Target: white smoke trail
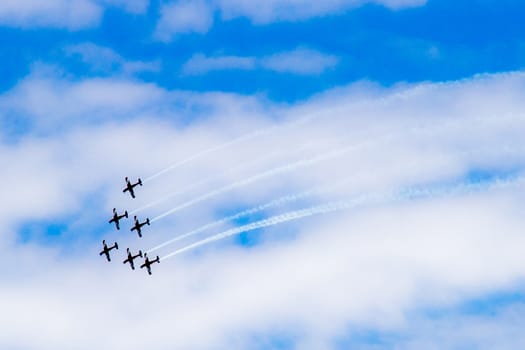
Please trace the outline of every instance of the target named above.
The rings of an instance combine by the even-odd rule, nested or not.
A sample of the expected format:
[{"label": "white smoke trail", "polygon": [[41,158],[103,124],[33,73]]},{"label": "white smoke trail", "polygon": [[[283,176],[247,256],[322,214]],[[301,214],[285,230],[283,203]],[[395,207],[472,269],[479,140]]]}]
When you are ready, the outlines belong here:
[{"label": "white smoke trail", "polygon": [[348,146],[311,158],[294,162],[289,164],[266,171],[253,176],[233,183],[202,195],[194,199],[179,205],[160,215],[152,219],[151,222],[157,221],[180,210],[191,206],[236,188],[250,184],[254,182],[280,174],[295,170],[300,167],[309,166],[321,161],[340,156],[353,149],[356,149],[370,142],[369,140],[360,144]]},{"label": "white smoke trail", "polygon": [[185,159],[175,163],[156,173],[144,179],[143,182],[148,182],[168,172],[202,157],[212,153],[226,148],[242,142],[250,140],[263,135],[268,134],[276,130],[289,128],[303,124],[315,119],[321,115],[318,113],[313,113],[299,119],[285,123],[286,124],[275,125],[248,133],[223,143],[207,149],[193,155]]},{"label": "white smoke trail", "polygon": [[[336,157],[341,155],[353,149],[357,149],[368,145],[372,145],[381,142],[389,142],[399,137],[407,137],[411,134],[420,135],[424,132],[435,133],[439,131],[449,130],[451,128],[455,128],[462,125],[462,122],[457,120],[451,120],[438,125],[424,125],[413,127],[404,132],[393,132],[379,138],[371,139],[352,145],[347,146],[310,159],[298,161],[294,163],[277,168],[255,175],[251,177],[210,192],[178,206],[156,217],[151,221],[156,221],[179,210],[201,202],[205,200],[228,191],[235,188],[249,184],[262,179],[286,172],[294,170],[299,167],[311,165],[320,161]],[[492,122],[495,117],[481,117],[473,118],[477,123],[482,122]],[[509,120],[514,120],[515,115],[507,115],[500,118],[506,122]]]},{"label": "white smoke trail", "polygon": [[[148,182],[170,171],[193,161],[204,156],[244,141],[250,140],[262,135],[268,134],[275,130],[290,128],[295,126],[300,125],[324,116],[331,115],[336,111],[343,112],[349,106],[342,106],[340,107],[334,107],[306,115],[296,120],[279,125],[275,125],[254,131],[197,153],[185,159],[175,163],[144,179],[144,183]],[[409,98],[422,90],[436,87],[438,85],[434,84],[432,85],[411,87],[404,90],[392,93],[385,96],[369,96],[351,104],[356,105],[365,105],[370,103],[379,104],[387,104],[399,99],[404,99]]]},{"label": "white smoke trail", "polygon": [[[406,137],[412,134],[418,135],[424,132],[429,132],[433,133],[446,130],[453,128],[462,126],[463,122],[460,120],[449,120],[437,126],[433,124],[416,126],[402,132],[394,132],[374,140],[378,142],[382,141],[387,142],[398,137]],[[471,119],[472,123],[479,126],[483,123],[492,123],[496,121],[500,123],[505,123],[515,120],[517,115],[510,113],[498,116],[484,116],[473,118]],[[184,193],[186,190],[176,191],[162,198],[133,211],[131,213],[136,213],[145,209],[151,207],[177,195]],[[310,117],[302,119],[290,124],[289,126],[296,125],[314,118],[314,116],[310,116]],[[374,143],[372,139],[362,143],[347,148],[357,147],[361,145]],[[166,215],[188,206],[183,204],[179,209],[175,208]],[[403,94],[395,94],[391,97],[396,98],[403,97]],[[232,184],[230,189],[237,187],[236,184]],[[165,216],[164,214],[156,218],[157,220]],[[261,178],[265,178],[265,174],[261,174]],[[205,199],[210,198],[206,195],[203,195]],[[199,183],[194,186],[200,185],[202,183]],[[257,175],[253,177],[258,179]],[[194,204],[192,200],[190,205]],[[252,180],[247,183],[253,182]],[[271,169],[269,172],[273,172]],[[221,194],[224,191],[220,191]],[[202,200],[198,200],[199,203]],[[331,156],[326,157],[330,158]]]},{"label": "white smoke trail", "polygon": [[[326,115],[332,115],[333,112],[338,111],[342,112],[348,107],[345,106],[341,107],[334,107],[304,116],[296,120],[280,125],[275,125],[248,133],[231,140],[199,152],[185,159],[175,163],[144,179],[143,182],[148,182],[170,171],[193,161],[197,159],[212,153],[226,148],[241,142],[250,140],[263,135],[268,134],[276,130],[289,128],[309,122]],[[358,105],[369,103],[375,101],[387,102],[399,98],[404,98],[408,91],[417,90],[412,88],[402,92],[397,92],[385,97],[369,97],[352,104]]]},{"label": "white smoke trail", "polygon": [[143,182],[145,183],[150,181],[172,170],[190,162],[197,159],[214,152],[223,149],[240,142],[251,139],[275,129],[277,127],[275,126],[266,129],[258,130],[254,132],[244,135],[229,141],[207,149],[193,155],[185,159],[173,164],[162,170],[144,179]]},{"label": "white smoke trail", "polygon": [[[209,229],[234,220],[245,216],[261,212],[267,209],[290,203],[292,203],[311,196],[332,190],[358,178],[358,174],[353,174],[353,176],[331,184],[310,189],[297,193],[283,196],[274,200],[268,202],[225,217],[199,227],[195,229],[173,238],[148,250],[148,252],[153,252],[190,236],[200,233]],[[520,148],[506,148],[496,151],[491,148],[481,148],[476,151],[463,151],[456,154],[459,155],[465,155],[486,154],[491,151],[495,152],[494,156],[504,157],[516,154],[525,154],[524,150]],[[417,164],[421,165],[421,161],[418,160],[409,164],[409,166]],[[361,172],[360,176],[370,176],[369,172]]]},{"label": "white smoke trail", "polygon": [[[312,145],[316,145],[321,141],[316,140],[305,143],[297,149],[288,152],[284,152],[281,150],[269,152],[261,157],[251,160],[235,166],[222,172],[223,177],[229,174],[237,172],[254,164],[260,163],[277,155],[289,155],[295,153],[300,153],[312,147]],[[218,177],[217,174],[194,183],[188,186],[183,189],[171,192],[158,199],[133,210],[129,212],[130,216],[149,208],[153,207],[174,197],[188,193],[192,190],[197,188],[204,184],[209,183],[214,179]]]},{"label": "white smoke trail", "polygon": [[315,215],[324,214],[353,208],[365,204],[383,203],[391,201],[395,201],[420,198],[426,198],[464,193],[475,191],[492,189],[505,187],[509,185],[514,185],[523,182],[524,177],[519,177],[512,179],[498,179],[489,183],[460,183],[456,185],[440,187],[422,188],[409,189],[398,192],[389,192],[378,194],[363,195],[351,200],[333,202],[312,207],[306,209],[298,210],[275,216],[249,224],[227,230],[210,237],[184,247],[162,257],[162,261],[182,253],[213,242],[238,234],[266,227]]},{"label": "white smoke trail", "polygon": [[342,182],[321,188],[313,189],[290,195],[287,195],[258,206],[245,210],[204,225],[193,230],[173,238],[148,250],[147,253],[153,252],[181,240],[209,229],[242,217],[253,214],[258,213],[267,209],[293,202],[333,189],[350,180],[344,180]]}]

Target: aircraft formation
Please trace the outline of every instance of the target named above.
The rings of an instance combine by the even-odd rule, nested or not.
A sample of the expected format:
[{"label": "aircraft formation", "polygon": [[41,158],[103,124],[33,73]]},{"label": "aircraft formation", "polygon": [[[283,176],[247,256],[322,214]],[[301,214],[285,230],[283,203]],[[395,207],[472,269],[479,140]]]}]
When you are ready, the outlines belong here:
[{"label": "aircraft formation", "polygon": [[[150,276],[152,274],[151,269],[152,264],[156,263],[160,263],[160,259],[157,255],[155,259],[150,260],[146,253],[144,253],[140,250],[134,256],[128,247],[126,258],[123,262],[123,264],[129,264],[132,270],[135,270],[135,265],[134,260],[138,258],[143,258],[144,260],[140,267],[141,268],[145,268]],[[114,223],[117,230],[120,230],[120,221],[129,218],[128,212],[124,210],[124,213],[119,215],[116,208],[113,208],[113,215],[109,221],[110,224]],[[125,177],[126,186],[123,190],[123,193],[129,192],[131,198],[135,199],[135,186],[142,186],[142,181],[139,177],[136,183],[132,184],[128,177]],[[99,254],[100,256],[104,255],[109,263],[111,260],[110,252],[115,249],[115,251],[119,249],[117,241],[112,246],[108,246],[105,240],[102,241],[103,249]],[[136,215],[134,218],[134,225],[132,226],[131,231],[136,231],[140,239],[142,236],[142,228],[146,225],[150,226],[150,221],[148,217],[144,222],[140,222]]]}]

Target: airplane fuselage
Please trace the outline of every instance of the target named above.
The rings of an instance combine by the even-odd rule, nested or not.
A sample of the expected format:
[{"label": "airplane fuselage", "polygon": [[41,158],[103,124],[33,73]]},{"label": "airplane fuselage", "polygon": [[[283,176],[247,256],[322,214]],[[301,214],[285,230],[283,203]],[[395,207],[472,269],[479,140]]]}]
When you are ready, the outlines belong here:
[{"label": "airplane fuselage", "polygon": [[134,264],[134,260],[139,257],[142,257],[142,255],[141,251],[138,252],[140,253],[134,256],[130,253],[128,251],[128,255],[127,259],[122,263],[129,263],[131,268],[134,270],[135,269]]},{"label": "airplane fuselage", "polygon": [[158,255],[156,258],[156,259],[150,261],[148,257],[146,257],[145,262],[141,265],[141,269],[142,268],[146,267],[149,275],[151,275],[151,265],[154,263],[160,263],[160,259]]},{"label": "airplane fuselage", "polygon": [[142,223],[140,223],[135,217],[135,224],[131,229],[131,231],[136,230],[140,238],[141,236],[142,238],[142,232],[141,228],[146,225],[150,225],[149,219],[146,219],[146,221]]},{"label": "airplane fuselage", "polygon": [[120,227],[119,223],[121,219],[129,217],[128,216],[128,214],[126,210],[125,213],[121,215],[118,215],[118,214],[114,208],[113,213],[114,213],[113,216],[109,222],[109,223],[113,223],[114,222],[117,229],[118,231],[120,228]]},{"label": "airplane fuselage", "polygon": [[125,194],[125,192],[129,192],[132,198],[135,198],[134,187],[136,187],[138,185],[142,186],[142,180],[139,178],[137,182],[134,184],[131,183],[127,177],[126,180],[126,187],[123,191]]},{"label": "airplane fuselage", "polygon": [[111,260],[109,252],[114,249],[118,249],[118,245],[116,241],[115,244],[113,246],[109,247],[107,245],[104,240],[103,242],[103,250],[98,254],[101,255],[105,254],[106,257],[108,261],[112,261]]}]

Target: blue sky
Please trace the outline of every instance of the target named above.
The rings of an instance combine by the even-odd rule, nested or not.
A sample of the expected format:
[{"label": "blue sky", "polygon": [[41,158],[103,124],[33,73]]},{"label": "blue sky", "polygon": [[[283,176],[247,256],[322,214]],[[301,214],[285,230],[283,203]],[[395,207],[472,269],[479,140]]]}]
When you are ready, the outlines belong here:
[{"label": "blue sky", "polygon": [[[525,323],[524,185],[525,151],[525,2],[506,0],[371,0],[168,0],[24,0],[0,5],[0,187],[3,194],[0,215],[6,233],[0,236],[0,308],[1,348],[46,349],[113,349],[119,346],[191,349],[313,349],[522,349],[525,344],[522,328]],[[164,257],[151,278],[140,271],[129,271],[119,263],[126,247]],[[126,221],[119,232],[107,223],[112,207],[154,220],[141,239],[128,231],[132,222]],[[360,203],[354,208],[287,220],[286,215],[352,200]],[[259,228],[187,250],[188,245],[255,222]],[[134,201],[122,194],[124,176],[146,178]],[[98,256],[101,239],[120,242],[111,265]],[[392,198],[390,194],[430,189],[442,183],[444,192]],[[199,233],[159,248],[159,244],[199,229]],[[228,222],[220,219],[246,210],[251,213]]]},{"label": "blue sky", "polygon": [[[106,10],[98,26],[71,31],[53,28],[2,28],[2,90],[7,90],[28,73],[36,61],[59,65],[64,72],[77,78],[114,73],[115,65],[99,70],[81,62],[79,55],[67,55],[64,51],[67,46],[88,42],[109,48],[129,60],[160,62],[159,71],[140,73],[140,79],[157,83],[162,87],[200,91],[225,91],[251,94],[262,93],[277,101],[294,101],[333,87],[364,79],[388,85],[404,82],[456,80],[480,73],[490,73],[522,69],[525,56],[524,29],[521,23],[525,5],[515,1],[428,1],[427,5],[412,8],[392,10],[379,5],[369,4],[355,9],[330,13],[320,17],[255,25],[246,16],[224,21],[217,12],[214,23],[206,33],[181,33],[168,42],[160,42],[153,38],[161,4],[153,0],[145,14],[133,15],[114,8]],[[282,74],[262,69],[216,71],[208,74],[183,76],[181,72],[182,65],[196,53],[212,56],[263,56],[293,49],[303,47],[336,56],[339,60],[335,66],[316,76],[306,75]]]}]

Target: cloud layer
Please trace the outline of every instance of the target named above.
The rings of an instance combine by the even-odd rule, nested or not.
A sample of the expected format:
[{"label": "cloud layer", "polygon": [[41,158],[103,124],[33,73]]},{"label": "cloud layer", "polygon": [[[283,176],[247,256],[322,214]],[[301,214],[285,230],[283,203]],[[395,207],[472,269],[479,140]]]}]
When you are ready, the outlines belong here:
[{"label": "cloud layer", "polygon": [[205,74],[212,71],[229,70],[252,70],[259,68],[282,73],[288,73],[302,75],[318,75],[331,68],[335,67],[338,62],[338,58],[315,50],[300,48],[291,51],[278,53],[259,58],[253,57],[231,56],[224,56],[208,57],[202,54],[197,54],[190,58],[182,67],[182,73],[186,75],[196,75]]},{"label": "cloud layer", "polygon": [[247,18],[254,23],[259,25],[284,21],[296,21],[325,15],[341,13],[349,9],[361,6],[368,3],[374,3],[394,9],[424,5],[427,0],[341,0],[319,1],[297,0],[258,0],[254,1],[238,0],[215,0],[207,1],[203,0],[195,1],[180,0],[167,3],[162,6],[160,19],[157,25],[157,39],[164,41],[169,41],[182,33],[205,33],[212,27],[215,13],[219,13],[223,20],[229,20],[240,17]]},{"label": "cloud layer", "polygon": [[[0,346],[8,348],[43,349],[95,348],[139,347],[199,349],[218,348],[279,348],[279,340],[290,342],[293,349],[336,349],[341,338],[359,328],[404,335],[414,322],[423,326],[409,336],[405,349],[437,341],[426,310],[450,308],[472,299],[507,291],[521,291],[520,282],[524,279],[523,185],[449,196],[375,205],[262,230],[242,237],[250,247],[232,238],[154,266],[154,275],[147,279],[143,271],[128,272],[117,254],[113,265],[98,257],[99,239],[117,240],[122,248],[145,249],[221,216],[289,194],[344,180],[344,186],[264,213],[270,215],[377,191],[477,180],[524,171],[525,139],[524,73],[481,76],[457,82],[381,88],[367,82],[332,90],[295,105],[279,106],[257,98],[224,94],[202,94],[169,90],[123,78],[72,80],[58,75],[33,73],[0,98],[0,116],[3,128],[0,162],[10,166],[0,173],[3,197],[0,214],[6,234],[2,236],[0,307],[8,317],[1,318]],[[112,206],[130,209],[205,179],[199,187],[141,213],[150,217],[214,189],[267,170],[320,155],[352,145],[346,153],[239,188],[164,219],[150,226],[140,242],[125,228],[117,234],[106,223]],[[176,168],[142,187],[135,203],[121,194],[122,176],[148,176],[179,160],[255,130],[270,130]],[[30,221],[45,227],[54,222],[67,222],[58,242],[41,242],[37,233],[22,241],[22,228]],[[13,140],[6,137],[20,116],[27,124]],[[487,334],[497,334],[501,322],[485,322]],[[448,324],[438,323],[441,333],[450,331]],[[495,317],[509,320],[504,310]],[[505,344],[495,335],[493,344]],[[194,123],[183,122],[190,114]],[[522,323],[522,315],[511,318]]]},{"label": "cloud layer", "polygon": [[65,28],[76,30],[97,25],[100,21],[105,8],[109,6],[119,7],[131,13],[143,13],[147,8],[150,0],[132,0],[128,1],[116,0],[48,0],[44,1],[22,0],[7,0],[0,3],[0,24],[16,27],[30,28],[31,27],[54,27]]}]

